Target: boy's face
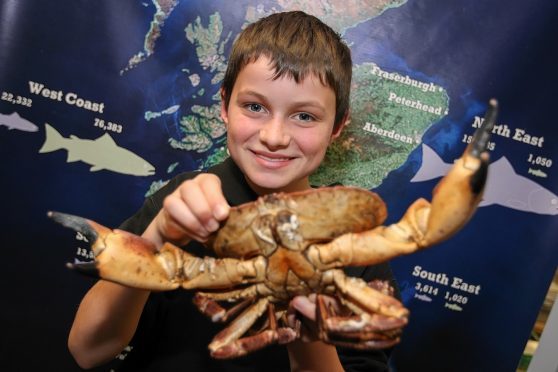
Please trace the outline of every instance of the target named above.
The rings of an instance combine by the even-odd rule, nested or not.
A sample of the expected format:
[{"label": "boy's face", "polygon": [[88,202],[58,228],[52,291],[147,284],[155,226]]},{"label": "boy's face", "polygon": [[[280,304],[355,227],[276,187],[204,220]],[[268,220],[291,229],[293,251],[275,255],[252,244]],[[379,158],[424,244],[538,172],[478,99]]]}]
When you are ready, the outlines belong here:
[{"label": "boy's face", "polygon": [[336,98],[333,90],[321,84],[320,79],[312,75],[297,84],[292,78],[286,76],[273,80],[274,72],[267,57],[261,57],[257,60],[245,66],[238,75],[231,94],[228,109],[222,105],[221,115],[226,125],[228,133],[228,148],[231,156],[243,172],[252,188],[259,194],[282,191],[295,191],[309,188],[308,176],[319,166],[331,141],[339,135],[341,130],[332,133],[334,123]]}]

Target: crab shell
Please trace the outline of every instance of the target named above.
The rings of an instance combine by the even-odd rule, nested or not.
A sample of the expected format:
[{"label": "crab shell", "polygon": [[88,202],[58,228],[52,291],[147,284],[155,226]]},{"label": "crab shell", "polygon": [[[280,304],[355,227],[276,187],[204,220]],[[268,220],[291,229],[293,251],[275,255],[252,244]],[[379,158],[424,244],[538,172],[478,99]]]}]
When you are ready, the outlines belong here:
[{"label": "crab shell", "polygon": [[[269,256],[278,248],[278,241],[284,247],[297,251],[306,249],[309,245],[329,241],[348,232],[362,232],[382,224],[387,216],[387,210],[384,202],[377,194],[360,188],[337,186],[335,187],[304,191],[287,194],[283,193],[266,195],[253,202],[231,208],[229,217],[220,229],[215,233],[207,244],[220,257],[230,257],[246,259],[260,255]],[[277,232],[277,225],[290,226],[291,236],[287,233],[283,234]]]}]

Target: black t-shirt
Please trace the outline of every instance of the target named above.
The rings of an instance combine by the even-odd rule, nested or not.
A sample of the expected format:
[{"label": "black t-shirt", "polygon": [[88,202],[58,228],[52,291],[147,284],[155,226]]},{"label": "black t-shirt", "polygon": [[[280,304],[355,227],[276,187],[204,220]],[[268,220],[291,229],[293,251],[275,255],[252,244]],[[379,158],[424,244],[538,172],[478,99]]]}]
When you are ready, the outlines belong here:
[{"label": "black t-shirt", "polygon": [[[117,371],[181,371],[226,372],[263,371],[270,372],[290,370],[286,346],[272,345],[243,357],[229,360],[217,360],[210,357],[207,346],[211,340],[226,325],[213,323],[198,311],[192,302],[192,292],[181,290],[166,292],[152,292],[143,311],[136,333],[124,354],[125,358],[112,363],[111,368]],[[207,172],[215,174],[221,179],[224,194],[229,204],[233,206],[256,200],[257,196],[248,185],[242,173],[230,158],[222,163],[211,168]],[[180,185],[184,181],[194,177],[200,172],[188,172],[180,175],[171,180],[167,185],[145,201],[141,209],[133,216],[122,224],[120,228],[141,235],[161,208],[163,199]],[[338,354],[346,371],[387,371],[387,357],[385,351],[361,351],[337,347]],[[348,275],[360,277],[367,281],[374,279],[390,280],[396,286],[388,263],[367,267],[352,267],[345,270]],[[197,242],[191,242],[185,249],[192,254],[200,256],[213,256],[212,252]]]}]

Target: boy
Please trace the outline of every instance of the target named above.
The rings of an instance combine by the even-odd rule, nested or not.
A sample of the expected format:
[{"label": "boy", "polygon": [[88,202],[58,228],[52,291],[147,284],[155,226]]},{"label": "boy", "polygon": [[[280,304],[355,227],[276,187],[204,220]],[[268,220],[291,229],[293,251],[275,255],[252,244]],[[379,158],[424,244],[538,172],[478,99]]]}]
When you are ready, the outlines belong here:
[{"label": "boy", "polygon": [[[316,18],[301,12],[289,12],[271,15],[247,27],[234,44],[221,91],[222,99],[221,115],[226,127],[230,158],[204,173],[192,172],[178,176],[145,203],[138,213],[124,223],[121,228],[143,236],[160,246],[166,241],[183,246],[194,255],[205,256],[211,253],[200,245],[227,218],[230,206],[254,200],[261,195],[279,191],[288,192],[310,189],[309,176],[323,160],[328,145],[339,136],[349,117],[349,95],[352,66],[350,51],[335,32]],[[207,347],[208,342],[224,325],[213,325],[199,313],[191,302],[192,293],[184,291],[155,293],[126,287],[100,280],[85,296],[78,310],[69,337],[69,348],[81,367],[90,367],[111,360],[129,344],[132,348],[120,368],[129,370],[240,371],[281,371],[292,370],[338,371],[345,370],[387,370],[386,355],[380,351],[365,351],[345,350],[317,341],[309,342],[295,341],[286,347],[272,346],[239,359],[224,361],[210,359]],[[362,276],[367,281],[375,278],[393,280],[388,265],[350,269],[351,274]],[[292,308],[313,320],[315,306],[307,297],[298,297],[292,300]]]}]

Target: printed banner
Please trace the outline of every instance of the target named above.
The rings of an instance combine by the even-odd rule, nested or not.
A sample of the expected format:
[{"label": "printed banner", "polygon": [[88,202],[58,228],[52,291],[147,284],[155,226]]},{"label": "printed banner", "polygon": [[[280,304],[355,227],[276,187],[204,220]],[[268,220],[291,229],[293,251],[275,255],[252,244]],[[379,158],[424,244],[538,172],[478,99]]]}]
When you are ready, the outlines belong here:
[{"label": "printed banner", "polygon": [[49,209],[84,216],[115,227],[139,208],[144,199],[180,172],[205,168],[226,158],[226,132],[219,116],[219,90],[233,40],[245,25],[273,12],[300,9],[315,15],[341,33],[353,52],[352,120],[312,180],[316,185],[336,181],[377,191],[388,204],[388,223],[396,222],[416,198],[429,198],[433,188],[464,149],[482,120],[489,98],[499,99],[500,113],[489,144],[491,158],[486,193],[476,214],[465,228],[448,241],[430,249],[391,261],[405,305],[411,310],[410,322],[392,356],[393,371],[469,371],[473,370],[512,371],[516,367],[558,263],[556,244],[558,221],[557,133],[552,114],[557,80],[549,50],[556,45],[558,3],[540,0],[530,2],[405,0],[317,1],[188,1],[180,0],[47,2],[4,0],[0,6],[0,125],[2,189],[6,199],[2,238],[5,264],[2,273],[3,305],[0,313],[4,326],[0,347],[0,366],[14,370],[55,366],[64,371],[77,368],[66,348],[66,339],[77,305],[93,281],[66,270],[64,262],[93,258],[84,240],[45,218]]}]

